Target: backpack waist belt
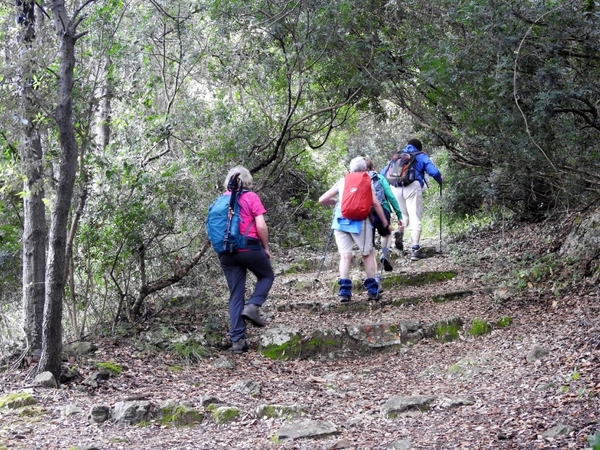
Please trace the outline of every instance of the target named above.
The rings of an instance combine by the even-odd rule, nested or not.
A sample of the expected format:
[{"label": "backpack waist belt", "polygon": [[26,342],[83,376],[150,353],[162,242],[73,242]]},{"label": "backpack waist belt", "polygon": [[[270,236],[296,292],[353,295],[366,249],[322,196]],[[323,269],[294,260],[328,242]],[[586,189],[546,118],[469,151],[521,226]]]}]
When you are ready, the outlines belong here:
[{"label": "backpack waist belt", "polygon": [[405,184],[398,182],[389,182],[390,186],[397,187],[404,187],[409,185],[413,183],[418,180],[414,180]]}]

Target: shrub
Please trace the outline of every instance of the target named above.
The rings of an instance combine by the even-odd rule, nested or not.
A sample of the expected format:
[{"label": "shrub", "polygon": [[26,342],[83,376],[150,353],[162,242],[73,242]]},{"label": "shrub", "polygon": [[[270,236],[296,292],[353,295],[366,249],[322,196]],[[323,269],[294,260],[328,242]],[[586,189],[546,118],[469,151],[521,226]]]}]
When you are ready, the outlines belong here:
[{"label": "shrub", "polygon": [[486,320],[479,318],[474,318],[472,322],[469,330],[469,334],[476,336],[487,334],[491,331],[491,327]]}]

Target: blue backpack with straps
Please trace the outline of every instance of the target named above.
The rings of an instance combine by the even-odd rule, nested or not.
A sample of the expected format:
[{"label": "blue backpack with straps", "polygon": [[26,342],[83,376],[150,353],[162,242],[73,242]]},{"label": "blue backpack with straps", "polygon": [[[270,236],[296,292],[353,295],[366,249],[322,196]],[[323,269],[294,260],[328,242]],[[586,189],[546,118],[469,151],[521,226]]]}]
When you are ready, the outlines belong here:
[{"label": "blue backpack with straps", "polygon": [[383,186],[380,181],[378,173],[374,171],[368,171],[368,173],[371,179],[375,192],[377,198],[379,202],[383,205],[386,200],[385,192]]},{"label": "blue backpack with straps", "polygon": [[217,254],[232,253],[240,249],[246,248],[246,234],[249,230],[251,226],[247,226],[245,234],[240,234],[240,211],[239,198],[248,190],[243,190],[240,182],[240,186],[231,190],[231,192],[220,196],[212,202],[209,208],[205,224],[208,237],[214,249]]}]

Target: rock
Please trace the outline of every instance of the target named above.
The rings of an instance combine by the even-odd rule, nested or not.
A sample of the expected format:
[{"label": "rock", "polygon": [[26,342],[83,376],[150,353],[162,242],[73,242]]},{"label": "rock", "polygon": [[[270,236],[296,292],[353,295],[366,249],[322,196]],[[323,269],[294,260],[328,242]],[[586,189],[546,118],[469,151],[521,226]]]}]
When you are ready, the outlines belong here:
[{"label": "rock", "polygon": [[370,325],[352,325],[347,328],[348,333],[352,338],[360,341],[370,347],[378,348],[393,345],[399,345],[402,343],[400,327],[396,324],[372,324]]},{"label": "rock", "polygon": [[393,443],[388,447],[387,446],[387,450],[409,450],[413,447],[412,441],[408,440],[400,440],[402,441],[397,441]]},{"label": "rock", "polygon": [[385,418],[393,419],[402,416],[409,416],[418,415],[428,410],[429,410],[429,404],[437,398],[435,396],[420,395],[416,396],[397,396],[389,398],[382,408],[382,413]]},{"label": "rock", "polygon": [[69,368],[67,369],[63,369],[61,373],[59,378],[59,382],[62,384],[66,384],[75,380],[79,377],[81,377],[80,373],[75,369],[73,368]]},{"label": "rock", "polygon": [[339,433],[337,429],[331,422],[312,420],[306,420],[300,422],[285,424],[278,430],[277,435],[278,439],[282,440],[304,438],[318,438]]},{"label": "rock", "polygon": [[348,440],[346,439],[342,439],[334,444],[334,445],[328,448],[327,450],[339,450],[348,448],[352,447],[352,443]]},{"label": "rock", "polygon": [[90,410],[88,414],[88,421],[91,423],[102,423],[109,419],[110,415],[110,407],[102,405],[93,405]]},{"label": "rock", "polygon": [[59,413],[61,417],[68,417],[70,416],[79,414],[83,412],[83,409],[79,407],[72,405],[65,405],[65,406],[58,408]]},{"label": "rock", "polygon": [[98,348],[95,344],[85,341],[80,341],[82,342],[77,342],[64,346],[63,351],[63,360],[67,360],[69,356],[75,357],[89,354],[96,351]]},{"label": "rock", "polygon": [[58,385],[56,380],[54,376],[51,372],[42,372],[35,377],[34,382],[35,385],[50,388],[56,388]]},{"label": "rock", "polygon": [[305,408],[297,405],[290,406],[280,405],[260,405],[257,409],[256,414],[258,418],[288,418],[296,416],[301,415],[307,412]]},{"label": "rock", "polygon": [[560,251],[560,255],[576,261],[586,262],[596,258],[600,250],[600,207],[594,211],[585,217],[582,217],[578,224],[574,225],[571,232],[566,239]]},{"label": "rock", "polygon": [[515,294],[515,290],[509,287],[503,287],[495,289],[494,290],[492,294],[492,295],[496,303],[502,303],[507,301],[511,299]]},{"label": "rock", "polygon": [[230,370],[235,369],[236,365],[235,362],[228,358],[223,356],[219,358],[211,364],[211,365],[217,369],[226,369]]},{"label": "rock", "polygon": [[224,403],[219,399],[216,397],[208,395],[201,397],[201,405],[205,408],[209,406],[210,405],[216,405]]},{"label": "rock", "polygon": [[469,406],[474,404],[474,400],[467,398],[458,398],[454,399],[446,398],[442,400],[438,403],[439,408],[448,409],[463,406]]},{"label": "rock", "polygon": [[530,363],[534,362],[541,359],[549,354],[549,351],[543,348],[539,347],[534,347],[529,353],[526,357],[526,360]]},{"label": "rock", "polygon": [[119,402],[115,404],[112,413],[112,418],[121,423],[130,425],[139,423],[148,419],[149,412],[152,404],[148,401],[132,401],[130,402]]},{"label": "rock", "polygon": [[259,384],[253,381],[249,380],[243,380],[231,386],[231,390],[247,395],[254,396],[259,396],[261,393],[261,388]]},{"label": "rock", "polygon": [[204,417],[203,414],[187,404],[183,404],[173,401],[167,401],[159,407],[157,415],[160,422],[167,425],[182,426],[187,426],[200,423],[202,422]]},{"label": "rock", "polygon": [[212,413],[212,417],[215,423],[220,424],[228,423],[237,419],[241,411],[237,408],[228,406],[222,406],[216,408]]},{"label": "rock", "polygon": [[574,431],[574,427],[564,424],[559,424],[542,433],[542,436],[547,439],[553,439],[560,436],[567,436]]},{"label": "rock", "polygon": [[0,397],[0,408],[16,409],[21,408],[27,406],[34,405],[37,403],[33,396],[27,393],[18,393],[16,394],[10,394]]},{"label": "rock", "polygon": [[290,327],[282,326],[280,325],[278,326],[271,327],[263,332],[261,339],[261,346],[266,347],[270,345],[280,346],[286,343],[299,336],[299,331]]}]

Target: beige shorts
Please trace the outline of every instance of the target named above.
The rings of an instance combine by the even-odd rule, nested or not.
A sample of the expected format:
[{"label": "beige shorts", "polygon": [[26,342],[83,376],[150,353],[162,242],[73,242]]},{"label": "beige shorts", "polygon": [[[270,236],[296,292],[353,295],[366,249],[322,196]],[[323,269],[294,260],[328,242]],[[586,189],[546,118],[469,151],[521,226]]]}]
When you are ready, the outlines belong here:
[{"label": "beige shorts", "polygon": [[359,234],[350,233],[338,230],[334,230],[334,234],[338,250],[340,254],[353,252],[354,245],[355,243],[363,256],[369,255],[373,247],[373,229],[369,220],[367,218],[363,223]]}]

